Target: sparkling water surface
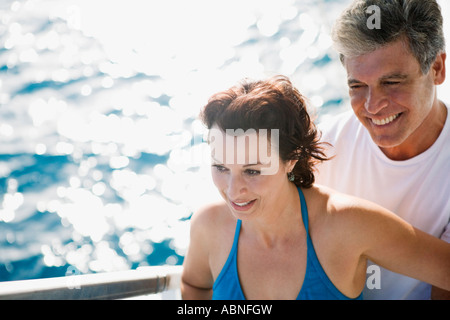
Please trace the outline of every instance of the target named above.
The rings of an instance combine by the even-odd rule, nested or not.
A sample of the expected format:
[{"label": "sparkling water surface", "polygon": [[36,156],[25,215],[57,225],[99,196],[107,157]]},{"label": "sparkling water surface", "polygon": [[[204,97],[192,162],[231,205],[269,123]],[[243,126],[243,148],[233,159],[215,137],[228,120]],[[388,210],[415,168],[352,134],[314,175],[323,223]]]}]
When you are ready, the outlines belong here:
[{"label": "sparkling water surface", "polygon": [[349,0],[230,0],[226,1],[194,0],[137,1],[35,0],[19,1],[1,0],[0,8],[0,281],[62,276],[69,272],[89,273],[131,269],[149,265],[181,265],[188,244],[190,215],[201,205],[220,198],[211,181],[207,156],[208,148],[203,139],[204,129],[197,119],[199,111],[212,93],[227,88],[244,77],[261,78],[276,74],[286,74],[308,98],[318,117],[329,116],[349,106],[344,71],[331,47],[330,26]]}]

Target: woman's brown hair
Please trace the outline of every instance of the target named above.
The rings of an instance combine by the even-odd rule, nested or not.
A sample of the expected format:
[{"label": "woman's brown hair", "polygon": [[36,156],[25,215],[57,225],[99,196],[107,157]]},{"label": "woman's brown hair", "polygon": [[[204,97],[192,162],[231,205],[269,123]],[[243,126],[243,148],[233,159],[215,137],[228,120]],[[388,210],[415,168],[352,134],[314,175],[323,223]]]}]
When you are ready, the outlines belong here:
[{"label": "woman's brown hair", "polygon": [[311,187],[315,180],[313,170],[314,165],[319,161],[327,160],[320,145],[318,132],[308,113],[304,98],[287,77],[283,76],[276,76],[265,80],[253,81],[245,80],[227,90],[214,94],[203,109],[199,117],[209,130],[215,124],[224,132],[228,129],[240,129],[244,130],[253,129],[257,131],[261,129],[279,129],[279,154],[282,161],[298,160],[293,170],[295,176],[294,183],[298,186],[307,188]]}]

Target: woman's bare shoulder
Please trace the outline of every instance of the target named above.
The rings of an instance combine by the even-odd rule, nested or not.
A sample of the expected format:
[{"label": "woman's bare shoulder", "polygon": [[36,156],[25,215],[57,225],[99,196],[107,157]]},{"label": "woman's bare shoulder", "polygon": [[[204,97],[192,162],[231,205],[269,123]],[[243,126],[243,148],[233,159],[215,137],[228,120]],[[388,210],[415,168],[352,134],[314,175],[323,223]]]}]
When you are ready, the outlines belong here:
[{"label": "woman's bare shoulder", "polygon": [[195,212],[191,218],[191,232],[201,231],[208,233],[216,233],[223,227],[231,224],[235,224],[235,220],[231,214],[225,202],[220,201],[220,202],[211,203],[204,206],[200,208]]},{"label": "woman's bare shoulder", "polygon": [[339,192],[329,188],[321,186],[317,186],[313,194],[315,194],[315,201],[319,203],[319,216],[324,219],[317,219],[321,221],[326,221],[327,228],[333,228],[337,235],[346,234],[346,238],[353,240],[358,239],[365,239],[370,240],[370,236],[378,237],[380,230],[387,228],[398,228],[411,229],[408,224],[392,212],[373,202]]},{"label": "woman's bare shoulder", "polygon": [[343,218],[350,217],[354,214],[366,213],[387,214],[389,215],[389,211],[373,202],[360,198],[339,192],[333,189],[319,185],[315,185],[312,190],[313,199],[319,204],[322,213],[334,216],[338,218]]}]

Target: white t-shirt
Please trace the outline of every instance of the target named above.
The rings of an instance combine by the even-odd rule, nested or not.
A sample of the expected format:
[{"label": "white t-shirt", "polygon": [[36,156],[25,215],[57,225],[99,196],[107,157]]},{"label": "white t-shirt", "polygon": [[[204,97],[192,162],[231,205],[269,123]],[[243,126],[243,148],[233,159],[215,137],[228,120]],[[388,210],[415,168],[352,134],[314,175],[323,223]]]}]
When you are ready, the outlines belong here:
[{"label": "white t-shirt", "polygon": [[[429,149],[414,158],[403,161],[394,161],[388,158],[384,154],[373,141],[369,133],[351,110],[321,122],[318,126],[323,135],[322,140],[330,143],[334,146],[327,149],[327,156],[336,155],[332,160],[326,161],[317,167],[316,178],[316,183],[328,186],[336,190],[372,201],[390,210],[420,230],[450,242],[450,112],[447,112],[447,118],[443,129],[439,137]],[[363,292],[364,299],[430,299],[431,286],[417,280],[382,269],[378,268],[379,284],[374,286],[375,272],[368,272],[368,277],[372,275],[370,289],[366,286]]]}]

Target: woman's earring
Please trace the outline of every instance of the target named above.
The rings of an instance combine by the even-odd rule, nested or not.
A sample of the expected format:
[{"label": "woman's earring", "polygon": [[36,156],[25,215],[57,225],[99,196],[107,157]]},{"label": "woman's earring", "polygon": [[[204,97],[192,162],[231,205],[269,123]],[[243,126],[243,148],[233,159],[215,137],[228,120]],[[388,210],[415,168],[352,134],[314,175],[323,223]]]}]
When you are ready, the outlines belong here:
[{"label": "woman's earring", "polygon": [[295,176],[293,172],[292,171],[287,174],[288,178],[289,181],[292,182],[295,180]]}]

